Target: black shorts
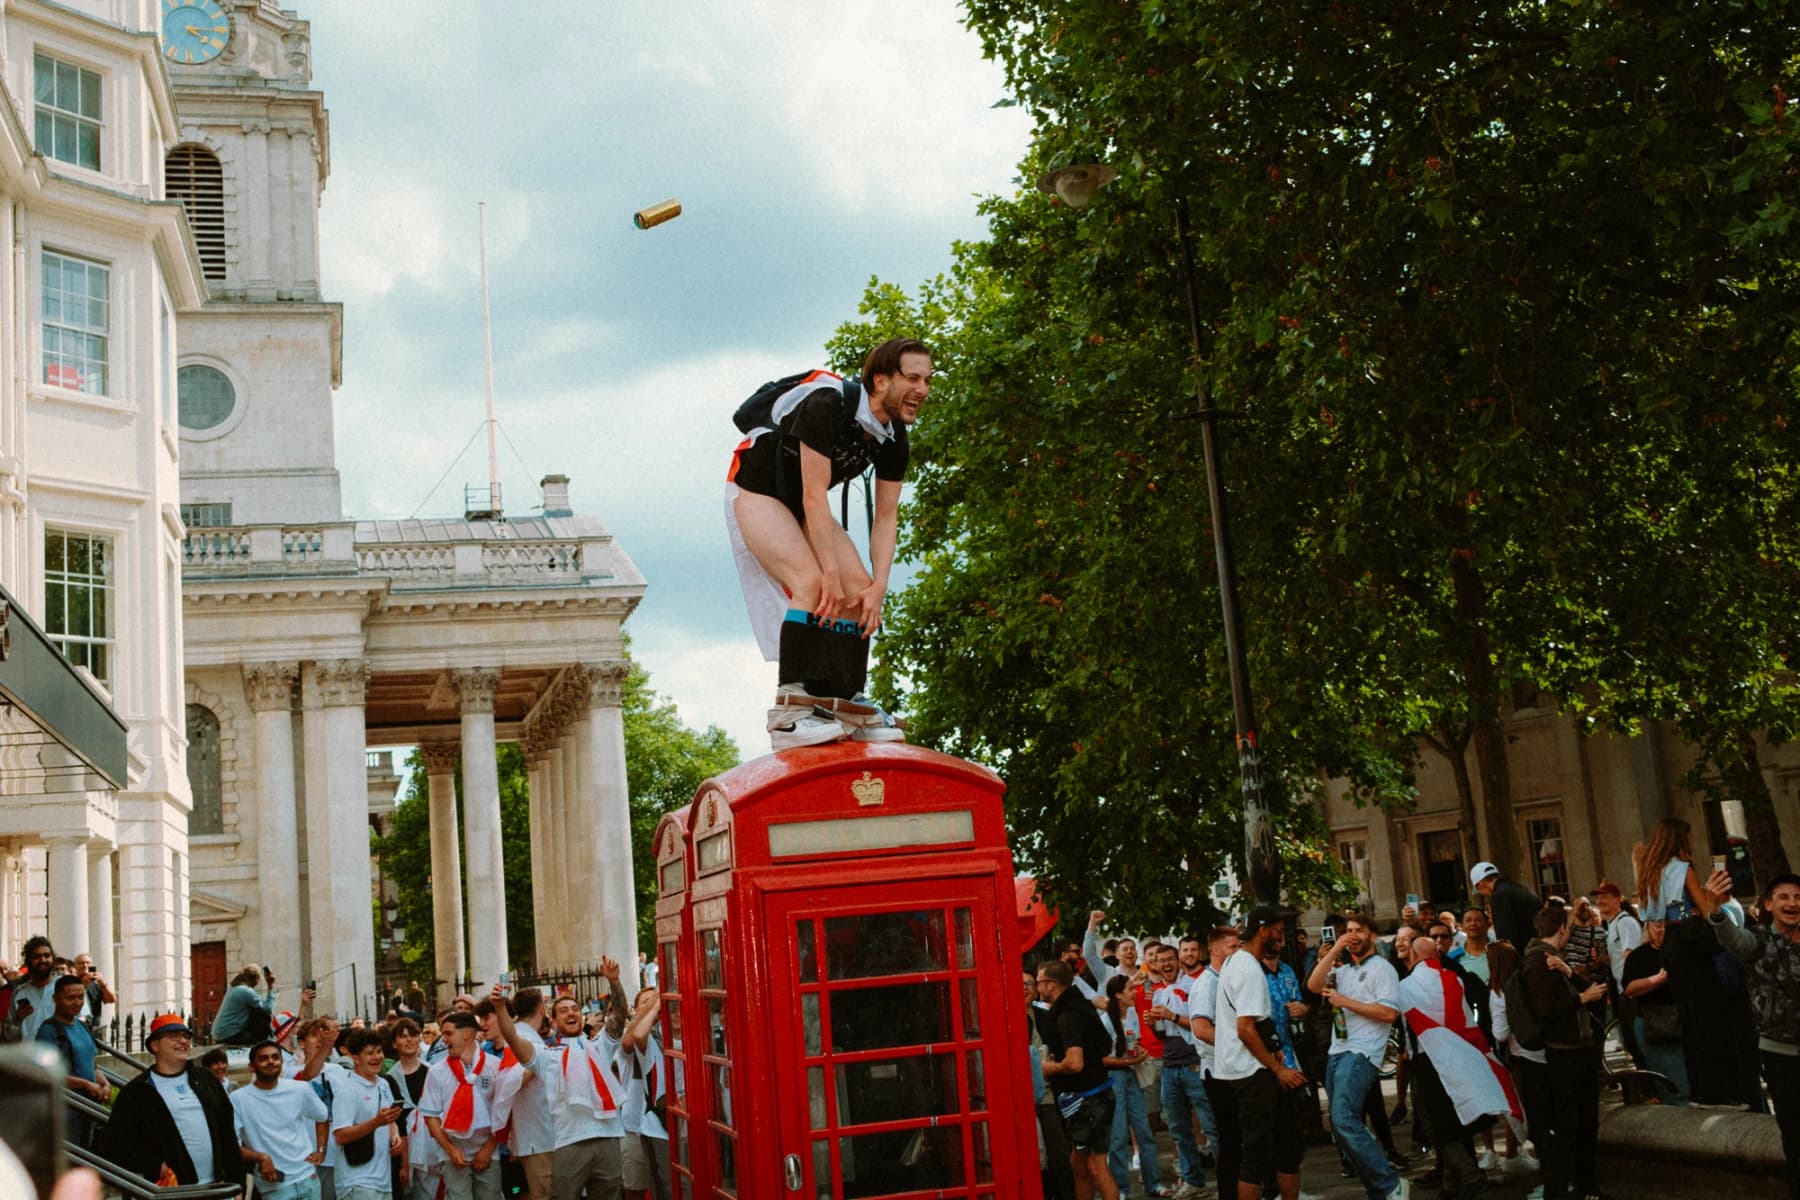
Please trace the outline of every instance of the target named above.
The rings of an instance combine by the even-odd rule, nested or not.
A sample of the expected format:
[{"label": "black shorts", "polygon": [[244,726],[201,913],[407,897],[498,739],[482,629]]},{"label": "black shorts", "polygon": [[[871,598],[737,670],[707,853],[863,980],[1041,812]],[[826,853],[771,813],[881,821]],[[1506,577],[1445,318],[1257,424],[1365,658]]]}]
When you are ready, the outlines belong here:
[{"label": "black shorts", "polygon": [[1106,1091],[1086,1098],[1074,1116],[1062,1118],[1070,1151],[1090,1154],[1103,1154],[1110,1150],[1115,1104],[1115,1094],[1110,1088]]},{"label": "black shorts", "polygon": [[1303,1150],[1294,1104],[1273,1073],[1265,1067],[1246,1079],[1234,1081],[1241,1134],[1238,1179],[1250,1181],[1267,1181],[1272,1174],[1287,1175],[1298,1173]]}]

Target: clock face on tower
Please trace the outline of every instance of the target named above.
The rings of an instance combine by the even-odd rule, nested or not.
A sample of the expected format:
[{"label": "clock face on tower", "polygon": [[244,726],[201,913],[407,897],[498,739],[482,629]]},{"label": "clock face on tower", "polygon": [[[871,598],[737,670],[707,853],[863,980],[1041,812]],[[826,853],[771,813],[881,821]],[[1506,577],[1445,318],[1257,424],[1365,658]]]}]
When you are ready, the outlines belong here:
[{"label": "clock face on tower", "polygon": [[162,0],[164,14],[162,27],[163,53],[170,62],[178,64],[199,64],[209,62],[221,54],[229,41],[231,32],[230,18],[217,0]]}]

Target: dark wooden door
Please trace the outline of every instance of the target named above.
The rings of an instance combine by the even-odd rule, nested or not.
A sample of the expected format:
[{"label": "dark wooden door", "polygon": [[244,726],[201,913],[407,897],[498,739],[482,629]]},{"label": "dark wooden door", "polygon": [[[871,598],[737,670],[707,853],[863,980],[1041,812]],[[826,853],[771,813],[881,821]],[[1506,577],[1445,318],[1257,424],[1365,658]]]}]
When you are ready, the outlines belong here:
[{"label": "dark wooden door", "polygon": [[216,1014],[225,991],[227,974],[226,944],[222,941],[194,943],[191,950],[192,973],[192,1006],[189,1019],[208,1024]]}]

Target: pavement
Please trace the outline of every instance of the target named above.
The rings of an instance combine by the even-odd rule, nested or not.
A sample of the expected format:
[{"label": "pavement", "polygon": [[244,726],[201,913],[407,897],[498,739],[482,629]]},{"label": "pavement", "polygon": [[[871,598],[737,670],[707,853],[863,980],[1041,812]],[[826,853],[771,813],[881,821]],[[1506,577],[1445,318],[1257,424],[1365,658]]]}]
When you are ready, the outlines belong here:
[{"label": "pavement", "polygon": [[[1359,1180],[1343,1178],[1335,1149],[1329,1145],[1308,1145],[1301,1167],[1301,1197],[1305,1200],[1366,1200],[1366,1191]],[[1534,1167],[1527,1168],[1523,1162],[1502,1162],[1500,1167],[1486,1172],[1488,1183],[1478,1200],[1524,1200],[1541,1182],[1541,1173]],[[1414,1181],[1414,1195],[1421,1200],[1434,1200],[1442,1194],[1433,1187],[1418,1182],[1429,1173],[1435,1159],[1417,1156],[1411,1143],[1412,1123],[1410,1117],[1394,1127],[1396,1147],[1413,1161],[1401,1174]],[[1157,1134],[1162,1181],[1173,1186],[1177,1181],[1173,1142],[1166,1130]],[[1385,1103],[1391,1113],[1395,1101],[1392,1080],[1383,1082]],[[1144,1197],[1140,1177],[1133,1171],[1130,1197]],[[1617,1092],[1602,1092],[1602,1105],[1617,1103]],[[1496,1151],[1504,1154],[1504,1133],[1496,1131]],[[1215,1184],[1209,1173],[1208,1197],[1216,1196]]]}]

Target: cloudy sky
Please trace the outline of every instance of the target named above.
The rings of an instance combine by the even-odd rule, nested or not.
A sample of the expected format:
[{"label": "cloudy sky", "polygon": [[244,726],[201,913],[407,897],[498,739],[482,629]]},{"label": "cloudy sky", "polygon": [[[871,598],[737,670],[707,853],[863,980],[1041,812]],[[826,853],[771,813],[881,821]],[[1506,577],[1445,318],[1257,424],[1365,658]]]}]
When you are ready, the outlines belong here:
[{"label": "cloudy sky", "polygon": [[[460,514],[463,485],[486,481],[485,441],[463,448],[484,420],[476,202],[486,201],[502,487],[511,513],[537,505],[539,477],[570,475],[575,509],[600,515],[649,580],[648,595],[629,623],[636,656],[692,725],[720,724],[749,756],[767,751],[762,714],[775,679],[750,637],[723,533],[720,496],[736,404],[766,378],[820,364],[824,339],[850,317],[871,275],[911,288],[948,266],[951,241],[982,235],[976,197],[1010,190],[1029,130],[1019,109],[991,107],[1004,93],[999,68],[983,60],[954,0],[772,0],[644,5],[556,0],[523,5],[297,0],[313,28],[314,80],[331,110],[332,160],[322,219],[324,288],[346,306],[345,381],[337,396],[337,450],[347,508],[356,518]],[[678,196],[685,214],[650,232],[631,228],[633,210]]]}]

